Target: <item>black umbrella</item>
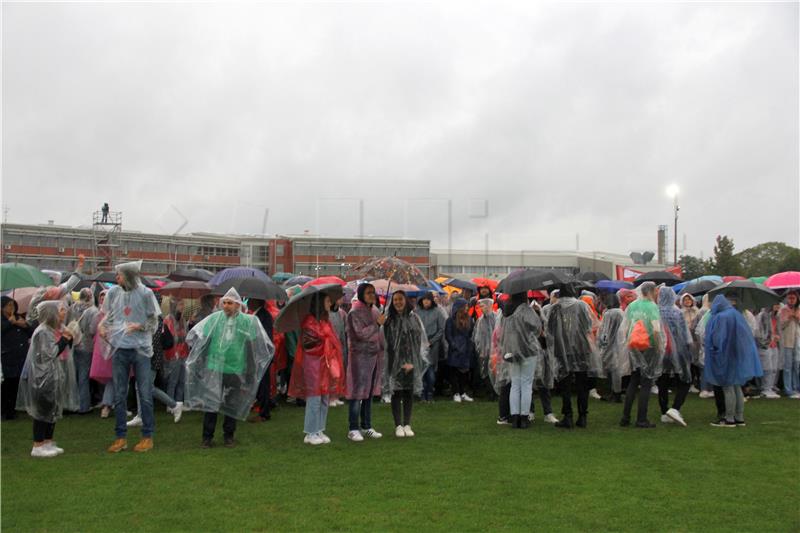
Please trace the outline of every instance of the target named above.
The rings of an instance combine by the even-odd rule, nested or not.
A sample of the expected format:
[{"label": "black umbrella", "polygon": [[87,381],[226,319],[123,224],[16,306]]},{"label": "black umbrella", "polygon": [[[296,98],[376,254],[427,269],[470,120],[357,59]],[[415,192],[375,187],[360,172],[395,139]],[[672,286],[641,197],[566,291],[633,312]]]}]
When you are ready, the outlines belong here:
[{"label": "black umbrella", "polygon": [[688,284],[680,290],[679,295],[688,294],[693,296],[697,296],[702,295],[717,287],[719,283],[709,280],[700,280],[695,282]]},{"label": "black umbrella", "polygon": [[672,286],[681,282],[682,280],[674,274],[666,271],[655,271],[653,272],[648,272],[639,276],[633,283],[637,287],[643,283],[649,281],[659,284],[664,284],[668,286]]},{"label": "black umbrella", "polygon": [[514,271],[500,282],[497,288],[497,292],[506,294],[525,293],[530,290],[553,290],[569,284],[575,284],[576,280],[571,275],[561,272],[553,270],[545,270],[526,269]]},{"label": "black umbrella", "polygon": [[591,271],[589,272],[583,272],[578,275],[576,279],[583,281],[588,281],[594,283],[596,283],[601,280],[611,280],[608,276],[600,272]]},{"label": "black umbrella", "polygon": [[204,269],[196,268],[181,268],[170,273],[167,277],[169,280],[176,281],[197,281],[208,282],[214,275],[214,273]]},{"label": "black umbrella", "polygon": [[459,278],[449,278],[441,283],[442,286],[449,286],[464,290],[470,290],[473,292],[477,292],[477,285],[471,281],[458,279]]},{"label": "black umbrella", "polygon": [[260,278],[251,277],[249,278],[240,278],[230,279],[221,283],[212,290],[211,295],[222,296],[231,288],[235,288],[241,297],[262,300],[269,300],[286,301],[288,297],[284,289],[271,281],[266,281]]},{"label": "black umbrella", "polygon": [[[85,281],[108,283],[116,284],[116,271],[106,271],[99,273]],[[139,276],[140,281],[144,286],[152,289],[158,287],[154,282],[145,276]]]},{"label": "black umbrella", "polygon": [[211,288],[206,282],[198,281],[181,281],[169,283],[161,287],[159,292],[163,296],[168,296],[185,299],[196,299],[211,293]]},{"label": "black umbrella", "polygon": [[736,280],[730,282],[721,284],[708,292],[709,298],[712,300],[718,295],[732,296],[737,300],[739,309],[748,309],[752,311],[757,311],[763,308],[769,307],[776,303],[780,302],[781,297],[772,290],[748,280]]},{"label": "black umbrella", "polygon": [[334,302],[343,296],[343,287],[338,284],[326,284],[324,285],[311,285],[306,287],[299,293],[292,297],[280,312],[276,319],[274,326],[276,331],[281,332],[295,331],[300,329],[302,322],[308,314],[310,309],[311,299],[314,294],[323,293],[330,295],[332,301]]}]

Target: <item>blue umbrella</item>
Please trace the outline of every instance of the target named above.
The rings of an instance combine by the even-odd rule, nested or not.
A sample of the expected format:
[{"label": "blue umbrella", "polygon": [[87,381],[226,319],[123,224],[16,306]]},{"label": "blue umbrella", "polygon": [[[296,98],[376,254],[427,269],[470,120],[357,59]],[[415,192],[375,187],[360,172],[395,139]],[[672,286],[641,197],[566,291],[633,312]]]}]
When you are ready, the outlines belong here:
[{"label": "blue umbrella", "polygon": [[244,267],[235,267],[222,270],[213,276],[208,282],[212,287],[219,285],[224,282],[232,279],[255,278],[261,279],[263,281],[272,283],[272,279],[267,274],[260,270],[254,268]]},{"label": "blue umbrella", "polygon": [[[427,282],[427,286],[429,290],[434,291],[440,294],[445,294],[446,292],[440,284],[432,280],[428,280]],[[425,291],[425,292],[429,292],[429,291]]]},{"label": "blue umbrella", "polygon": [[687,281],[680,283],[671,287],[675,293],[679,293],[684,287],[691,283],[690,281]]},{"label": "blue umbrella", "polygon": [[628,282],[620,280],[600,280],[595,283],[595,287],[600,291],[615,292],[621,289],[633,289],[634,287],[633,283]]}]

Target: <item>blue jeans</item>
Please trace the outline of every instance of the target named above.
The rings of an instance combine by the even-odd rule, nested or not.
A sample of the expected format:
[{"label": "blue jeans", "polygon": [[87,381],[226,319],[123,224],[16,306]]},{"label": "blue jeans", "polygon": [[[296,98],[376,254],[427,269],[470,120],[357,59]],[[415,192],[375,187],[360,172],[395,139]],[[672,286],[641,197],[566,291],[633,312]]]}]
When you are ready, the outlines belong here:
[{"label": "blue jeans", "polygon": [[115,398],[114,402],[115,420],[115,432],[117,438],[126,438],[127,432],[127,400],[129,381],[129,373],[132,366],[135,373],[136,385],[140,394],[141,406],[140,415],[143,421],[142,436],[146,438],[151,437],[154,431],[153,397],[152,393],[153,383],[151,375],[151,359],[142,355],[135,349],[121,349],[115,351],[112,358],[112,370]]},{"label": "blue jeans", "polygon": [[423,376],[423,391],[422,396],[423,400],[433,400],[435,386],[436,380],[436,370],[433,366],[429,366]]},{"label": "blue jeans", "polygon": [[783,375],[784,391],[786,395],[791,395],[800,392],[800,342],[797,347],[791,348],[783,348]]},{"label": "blue jeans", "polygon": [[532,387],[537,358],[535,356],[512,362],[510,366],[511,386],[509,401],[511,415],[528,415],[530,411],[532,399]]},{"label": "blue jeans", "polygon": [[77,383],[79,398],[79,412],[83,413],[87,412],[91,409],[90,388],[89,376],[92,357],[92,353],[84,351],[76,348],[73,353],[73,358],[76,374]]},{"label": "blue jeans", "polygon": [[312,396],[306,398],[304,425],[304,433],[311,435],[321,432],[325,430],[329,401],[327,396]]},{"label": "blue jeans", "polygon": [[360,428],[364,430],[372,429],[371,418],[372,397],[369,398],[364,400],[349,400],[349,430],[354,431],[359,429],[359,413],[361,417],[361,423]]}]

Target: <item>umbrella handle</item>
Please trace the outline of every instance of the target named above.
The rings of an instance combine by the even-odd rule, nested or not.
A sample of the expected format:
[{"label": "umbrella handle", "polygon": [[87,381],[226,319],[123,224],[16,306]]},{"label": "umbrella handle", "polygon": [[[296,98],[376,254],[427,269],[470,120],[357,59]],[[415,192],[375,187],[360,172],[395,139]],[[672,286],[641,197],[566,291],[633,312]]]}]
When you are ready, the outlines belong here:
[{"label": "umbrella handle", "polygon": [[385,301],[384,305],[382,309],[382,313],[385,312],[386,308],[386,307],[388,304],[388,298],[390,293],[391,283],[392,281],[390,277],[387,287],[387,292]]}]

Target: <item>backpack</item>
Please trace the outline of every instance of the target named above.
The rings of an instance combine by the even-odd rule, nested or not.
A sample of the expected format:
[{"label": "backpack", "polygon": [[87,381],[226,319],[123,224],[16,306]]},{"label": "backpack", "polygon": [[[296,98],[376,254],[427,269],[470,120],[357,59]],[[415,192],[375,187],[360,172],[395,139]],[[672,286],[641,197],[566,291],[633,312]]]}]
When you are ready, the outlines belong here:
[{"label": "backpack", "polygon": [[633,327],[628,344],[629,348],[636,351],[645,351],[651,347],[650,336],[643,321],[644,320],[638,320]]}]

